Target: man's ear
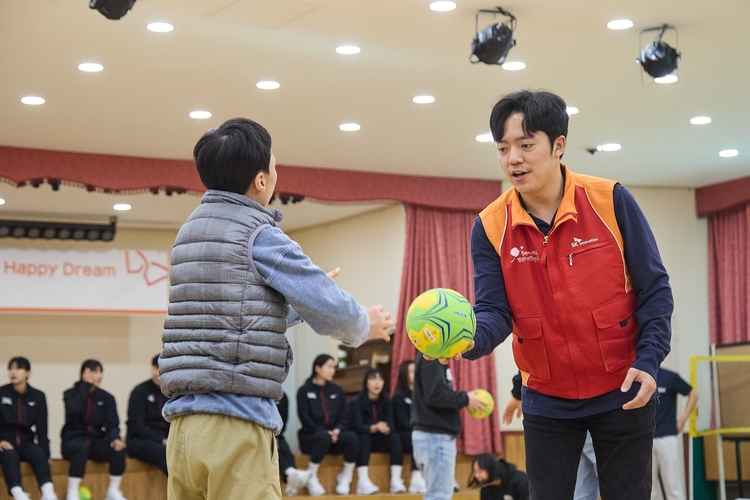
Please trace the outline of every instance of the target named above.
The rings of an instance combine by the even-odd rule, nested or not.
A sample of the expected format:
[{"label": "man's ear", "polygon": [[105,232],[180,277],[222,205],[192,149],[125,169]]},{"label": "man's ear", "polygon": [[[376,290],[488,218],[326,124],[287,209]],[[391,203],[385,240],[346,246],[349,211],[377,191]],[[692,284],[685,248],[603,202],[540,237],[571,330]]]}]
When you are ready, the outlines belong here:
[{"label": "man's ear", "polygon": [[265,192],[266,188],[266,184],[265,173],[261,169],[256,175],[253,181],[253,184],[257,191],[261,192]]},{"label": "man's ear", "polygon": [[563,155],[565,151],[566,145],[566,137],[561,135],[554,142],[552,148],[553,156],[556,160],[560,160]]}]

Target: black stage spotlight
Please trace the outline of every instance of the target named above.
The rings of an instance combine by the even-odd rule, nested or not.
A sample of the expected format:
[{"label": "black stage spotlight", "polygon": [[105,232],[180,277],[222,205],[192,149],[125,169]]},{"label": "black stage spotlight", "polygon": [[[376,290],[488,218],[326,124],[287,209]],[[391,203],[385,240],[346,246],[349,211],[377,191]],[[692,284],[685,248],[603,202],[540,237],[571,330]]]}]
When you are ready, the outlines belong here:
[{"label": "black stage spotlight", "polygon": [[[476,33],[472,42],[472,53],[470,57],[470,63],[475,64],[481,62],[492,65],[499,65],[504,62],[508,52],[516,43],[512,36],[516,26],[516,19],[513,15],[499,7],[494,10],[479,10],[475,17],[475,29]],[[491,24],[480,32],[478,29],[478,18],[480,13],[492,13],[494,18],[498,13],[509,18],[503,22]]]},{"label": "black stage spotlight", "polygon": [[662,38],[667,29],[673,29],[676,34],[676,29],[666,24],[660,27],[644,30],[641,34],[651,31],[658,31],[656,38],[647,44],[636,61],[640,64],[645,72],[654,78],[660,78],[668,75],[674,71],[678,65],[678,60],[681,56],[680,52],[663,41]]},{"label": "black stage spotlight", "polygon": [[96,9],[103,15],[109,19],[114,20],[118,20],[126,15],[131,9],[136,0],[90,0],[89,5],[91,9]]},{"label": "black stage spotlight", "polygon": [[25,238],[36,239],[41,237],[45,239],[58,239],[65,240],[71,238],[75,240],[101,241],[110,242],[115,237],[117,217],[110,217],[109,224],[92,224],[13,220],[0,220],[0,238]]}]

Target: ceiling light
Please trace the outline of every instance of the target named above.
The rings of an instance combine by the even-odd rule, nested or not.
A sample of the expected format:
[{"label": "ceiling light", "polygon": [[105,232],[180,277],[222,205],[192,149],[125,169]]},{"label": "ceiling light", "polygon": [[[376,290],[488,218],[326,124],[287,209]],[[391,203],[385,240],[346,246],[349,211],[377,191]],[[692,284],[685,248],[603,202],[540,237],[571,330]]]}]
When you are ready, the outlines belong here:
[{"label": "ceiling light", "polygon": [[435,1],[430,4],[429,7],[431,10],[441,12],[450,11],[456,9],[456,3],[452,1]]},{"label": "ceiling light", "polygon": [[724,158],[735,157],[739,154],[738,150],[733,149],[729,149],[727,150],[723,150],[719,152],[719,156]]},{"label": "ceiling light", "polygon": [[115,204],[113,207],[114,210],[119,211],[127,211],[132,209],[131,205],[125,203],[121,203],[119,204]]},{"label": "ceiling light", "polygon": [[336,47],[335,51],[339,54],[346,55],[351,55],[360,53],[361,51],[360,47],[352,45],[344,45],[342,46]]},{"label": "ceiling light", "polygon": [[571,106],[566,106],[566,111],[568,115],[572,115],[577,114],[579,113],[579,109],[577,107]]},{"label": "ceiling light", "polygon": [[281,86],[278,82],[274,81],[261,81],[257,83],[256,82],[256,87],[260,89],[269,90],[277,89]]},{"label": "ceiling light", "polygon": [[155,22],[147,24],[147,29],[150,31],[160,33],[165,33],[170,32],[174,30],[174,26],[172,24],[164,22]]},{"label": "ceiling light", "polygon": [[674,83],[678,81],[678,79],[677,75],[665,75],[667,76],[655,78],[654,81],[659,84],[669,84]]},{"label": "ceiling light", "polygon": [[514,71],[521,70],[525,68],[526,68],[526,64],[522,62],[518,61],[514,61],[510,62],[506,62],[501,65],[502,69],[510,71]]},{"label": "ceiling light", "polygon": [[[469,60],[474,64],[481,62],[492,65],[498,65],[503,64],[508,52],[516,43],[513,38],[513,34],[516,24],[516,18],[511,14],[499,7],[495,10],[479,10],[475,17],[475,29],[476,33],[472,41],[472,53]],[[509,18],[501,23],[495,23],[488,26],[480,32],[478,29],[478,18],[480,13],[492,13],[494,18],[498,13]]]},{"label": "ceiling light", "polygon": [[711,123],[711,118],[707,116],[698,116],[690,119],[690,123],[696,125],[702,125]]},{"label": "ceiling light", "polygon": [[488,143],[493,142],[493,138],[491,133],[489,131],[488,133],[477,135],[475,139],[479,142],[484,143]]},{"label": "ceiling light", "polygon": [[665,24],[660,27],[644,30],[642,34],[649,31],[658,31],[656,38],[647,44],[641,53],[637,61],[646,73],[655,78],[665,77],[674,71],[678,65],[678,60],[681,56],[680,52],[670,46],[661,39],[667,29],[677,30],[670,26]]},{"label": "ceiling light", "polygon": [[609,144],[605,144],[598,146],[597,146],[596,150],[598,151],[609,152],[619,151],[621,149],[621,145],[616,143],[607,143]]},{"label": "ceiling light", "polygon": [[101,64],[95,63],[83,63],[78,65],[78,69],[84,72],[99,72],[103,70],[103,66]]},{"label": "ceiling light", "polygon": [[434,103],[435,101],[435,97],[430,95],[418,95],[413,98],[413,102],[415,103],[422,104],[427,104]]},{"label": "ceiling light", "polygon": [[5,200],[1,198],[0,199],[0,205],[1,205],[5,204]]},{"label": "ceiling light", "polygon": [[103,15],[109,19],[114,20],[118,20],[127,14],[131,9],[136,0],[90,0],[89,5],[91,9],[96,9]]},{"label": "ceiling light", "polygon": [[607,23],[607,28],[614,30],[622,30],[630,28],[634,25],[632,21],[624,19],[619,20],[614,20]]},{"label": "ceiling light", "polygon": [[21,99],[22,104],[33,105],[40,105],[45,103],[45,99],[41,97],[35,96],[26,96]]},{"label": "ceiling light", "polygon": [[194,119],[206,119],[211,117],[213,115],[208,111],[202,111],[198,110],[200,111],[193,111],[189,113],[189,116]]},{"label": "ceiling light", "polygon": [[339,129],[343,131],[357,131],[361,128],[359,124],[353,123],[344,123],[339,126]]}]

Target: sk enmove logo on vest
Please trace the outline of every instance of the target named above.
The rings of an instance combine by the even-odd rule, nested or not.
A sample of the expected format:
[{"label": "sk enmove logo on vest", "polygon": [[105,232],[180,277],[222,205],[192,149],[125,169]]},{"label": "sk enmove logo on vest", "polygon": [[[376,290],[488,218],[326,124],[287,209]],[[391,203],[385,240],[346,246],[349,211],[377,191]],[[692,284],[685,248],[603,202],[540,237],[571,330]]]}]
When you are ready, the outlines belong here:
[{"label": "sk enmove logo on vest", "polygon": [[575,240],[571,243],[571,247],[574,248],[582,246],[599,241],[599,239],[595,237],[587,240],[583,240],[575,237],[572,239]]},{"label": "sk enmove logo on vest", "polygon": [[518,261],[519,263],[526,262],[539,262],[539,256],[537,250],[530,250],[532,251],[524,250],[523,246],[519,247],[514,247],[510,250],[510,254],[513,258],[511,261],[511,263]]}]

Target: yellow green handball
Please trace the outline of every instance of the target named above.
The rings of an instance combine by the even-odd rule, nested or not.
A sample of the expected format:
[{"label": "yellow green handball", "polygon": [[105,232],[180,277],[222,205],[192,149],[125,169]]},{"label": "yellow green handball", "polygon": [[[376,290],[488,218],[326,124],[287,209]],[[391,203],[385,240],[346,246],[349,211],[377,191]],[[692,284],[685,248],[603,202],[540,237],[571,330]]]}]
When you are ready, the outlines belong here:
[{"label": "yellow green handball", "polygon": [[481,400],[486,404],[485,410],[481,412],[467,408],[467,410],[472,417],[479,419],[485,418],[491,414],[494,409],[494,399],[491,394],[487,391],[482,389],[475,390],[474,396]]},{"label": "yellow green handball", "polygon": [[408,337],[417,349],[427,356],[435,358],[450,358],[467,349],[473,340],[476,328],[476,319],[470,302],[458,292],[445,288],[434,288],[421,294],[413,301],[408,310],[406,320],[406,326]]},{"label": "yellow green handball", "polygon": [[90,489],[88,487],[84,486],[80,486],[78,491],[79,495],[79,500],[92,500],[92,493]]}]

